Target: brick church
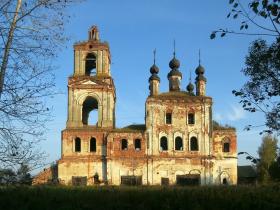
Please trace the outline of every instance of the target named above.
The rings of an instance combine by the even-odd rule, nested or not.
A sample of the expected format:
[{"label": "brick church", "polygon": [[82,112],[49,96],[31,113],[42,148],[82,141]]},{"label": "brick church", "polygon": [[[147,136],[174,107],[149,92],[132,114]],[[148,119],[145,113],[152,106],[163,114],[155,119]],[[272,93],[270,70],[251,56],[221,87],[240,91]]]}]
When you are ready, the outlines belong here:
[{"label": "brick church", "polygon": [[[218,126],[214,125],[212,118],[212,98],[206,95],[206,84],[205,69],[199,64],[195,71],[196,75],[194,86],[190,81],[185,90],[181,87],[182,74],[180,70],[180,62],[176,58],[175,53],[169,64],[170,71],[167,76],[169,83],[169,92],[159,92],[160,80],[158,75],[159,69],[154,62],[150,69],[149,86],[150,93],[145,102],[145,125],[132,125],[122,128],[116,128],[116,118],[115,114],[116,102],[116,91],[110,68],[111,60],[109,44],[100,40],[98,27],[92,26],[88,33],[88,40],[74,44],[74,74],[68,78],[68,114],[66,128],[62,131],[61,158],[58,162],[58,176],[59,182],[68,185],[92,185],[97,184],[122,185],[186,185],[237,184],[237,166],[236,133],[234,128]],[[96,118],[96,122],[91,122],[91,117]]]}]

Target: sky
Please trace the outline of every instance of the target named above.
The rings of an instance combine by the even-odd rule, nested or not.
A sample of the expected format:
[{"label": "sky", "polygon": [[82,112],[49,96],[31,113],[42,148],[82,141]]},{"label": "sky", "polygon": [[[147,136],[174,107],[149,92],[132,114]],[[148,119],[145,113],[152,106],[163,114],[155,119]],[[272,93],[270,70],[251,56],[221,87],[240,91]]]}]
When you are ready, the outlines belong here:
[{"label": "sky", "polygon": [[[67,79],[73,72],[73,44],[78,41],[87,40],[88,30],[93,24],[98,26],[101,40],[109,42],[112,59],[111,72],[115,83],[117,94],[116,115],[117,127],[122,127],[129,124],[136,123],[144,124],[145,101],[149,93],[148,85],[148,79],[150,75],[149,69],[153,63],[153,50],[157,49],[156,63],[160,70],[159,75],[161,79],[160,92],[168,91],[168,85],[167,74],[169,70],[168,62],[172,59],[173,47],[173,40],[176,40],[176,56],[181,62],[180,70],[184,76],[180,87],[185,91],[191,71],[193,79],[195,69],[198,65],[198,53],[201,49],[201,62],[205,69],[205,75],[207,79],[206,90],[207,95],[213,97],[213,113],[214,119],[223,124],[228,124],[237,128],[238,152],[245,151],[254,156],[258,155],[257,150],[261,142],[260,130],[244,131],[244,127],[249,124],[258,125],[263,123],[263,116],[259,114],[251,114],[244,111],[238,102],[238,98],[232,96],[232,90],[240,88],[246,81],[246,77],[241,73],[250,42],[260,37],[230,35],[212,40],[209,38],[212,31],[221,28],[238,29],[241,20],[226,19],[226,16],[231,8],[228,4],[228,0],[221,1],[189,0],[87,0],[86,2],[72,6],[69,10],[71,17],[66,26],[66,34],[71,38],[64,49],[60,51],[56,62],[57,68],[56,73],[56,88],[63,93],[47,101],[53,108],[53,120],[47,126],[46,139],[40,147],[49,154],[47,162],[52,162],[59,159],[61,154],[61,131],[66,128],[67,112]],[[240,165],[250,164],[244,157],[240,156],[238,161]]]}]

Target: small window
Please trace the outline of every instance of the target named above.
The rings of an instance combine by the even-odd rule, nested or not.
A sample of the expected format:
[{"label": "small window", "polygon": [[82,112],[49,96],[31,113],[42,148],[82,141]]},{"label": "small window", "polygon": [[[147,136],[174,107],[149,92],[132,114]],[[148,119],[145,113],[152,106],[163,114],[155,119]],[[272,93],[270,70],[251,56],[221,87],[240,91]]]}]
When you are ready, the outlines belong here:
[{"label": "small window", "polygon": [[190,141],[190,150],[193,151],[198,151],[198,141],[196,137],[192,137]]},{"label": "small window", "polygon": [[161,180],[161,185],[164,186],[168,186],[169,184],[169,178],[166,178],[162,177]]},{"label": "small window", "polygon": [[135,139],[134,146],[135,146],[135,150],[139,151],[140,149],[141,151],[141,140],[139,139]]},{"label": "small window", "polygon": [[230,143],[228,142],[224,142],[223,145],[223,152],[227,153],[230,152]]},{"label": "small window", "polygon": [[128,148],[128,143],[126,139],[122,139],[121,142],[121,149],[123,150],[127,150]]},{"label": "small window", "polygon": [[189,113],[188,116],[188,124],[195,124],[195,114],[193,113]]},{"label": "small window", "polygon": [[182,151],[183,149],[183,141],[181,137],[176,137],[175,140],[175,150],[177,150]]},{"label": "small window", "polygon": [[160,142],[160,147],[161,151],[167,151],[168,149],[168,142],[167,137],[161,137]]},{"label": "small window", "polygon": [[75,140],[75,152],[81,152],[81,139],[77,137]]},{"label": "small window", "polygon": [[172,114],[170,113],[166,113],[166,124],[172,124]]},{"label": "small window", "polygon": [[91,138],[90,141],[90,152],[96,152],[96,139],[95,138]]}]

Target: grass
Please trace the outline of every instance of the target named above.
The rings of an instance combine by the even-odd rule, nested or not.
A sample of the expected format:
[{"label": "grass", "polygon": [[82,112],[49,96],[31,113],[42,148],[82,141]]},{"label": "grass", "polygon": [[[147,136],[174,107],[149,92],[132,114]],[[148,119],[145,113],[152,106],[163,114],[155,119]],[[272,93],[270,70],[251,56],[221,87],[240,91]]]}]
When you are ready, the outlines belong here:
[{"label": "grass", "polygon": [[246,209],[267,209],[271,210],[276,209],[280,209],[280,185],[262,186],[254,187],[250,186],[226,187],[171,187],[167,188],[161,187],[49,187],[45,186],[39,187],[0,187],[0,209],[7,210],[13,209],[22,210],[30,210],[34,209],[47,210],[78,210],[83,209],[87,210],[92,209],[105,210],[109,209],[122,210],[130,209],[137,210],[147,210],[151,209],[160,210],[204,209],[210,210],[229,209],[239,210]]}]

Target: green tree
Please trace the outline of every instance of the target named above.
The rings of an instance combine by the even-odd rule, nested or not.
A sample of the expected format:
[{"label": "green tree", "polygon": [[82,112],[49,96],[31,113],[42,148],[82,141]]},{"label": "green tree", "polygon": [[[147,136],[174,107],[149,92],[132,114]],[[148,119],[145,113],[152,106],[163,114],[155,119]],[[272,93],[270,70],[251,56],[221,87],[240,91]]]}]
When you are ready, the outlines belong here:
[{"label": "green tree", "polygon": [[0,185],[8,185],[15,184],[17,181],[16,177],[16,173],[11,169],[10,168],[8,169],[0,169]]},{"label": "green tree", "polygon": [[264,184],[269,182],[271,181],[271,177],[269,173],[269,170],[272,164],[276,161],[277,155],[277,138],[270,135],[264,135],[262,139],[262,143],[259,148],[258,151],[259,157],[260,159],[257,165],[258,180],[259,182]]},{"label": "green tree", "polygon": [[279,182],[280,180],[280,165],[279,161],[280,157],[278,155],[278,161],[274,161],[271,165],[269,169],[269,173],[272,180],[275,181]]},{"label": "green tree", "polygon": [[21,165],[17,172],[17,183],[24,185],[31,185],[32,181],[32,179],[28,165],[24,164],[21,164]]},{"label": "green tree", "polygon": [[[252,112],[262,112],[265,117],[265,123],[262,125],[249,125],[245,128],[248,130],[255,126],[267,126],[260,134],[277,132],[275,133],[280,134],[280,104],[279,100],[280,92],[280,0],[249,0],[245,1],[235,0],[229,0],[229,4],[231,5],[231,9],[226,18],[232,18],[237,21],[241,20],[239,29],[223,29],[223,28],[213,31],[209,38],[213,39],[220,35],[220,37],[224,37],[228,34],[241,35],[256,35],[263,38],[253,42],[250,47],[248,55],[246,57],[245,67],[242,71],[248,80],[241,89],[232,91],[235,96],[240,98],[240,102],[245,110]],[[269,41],[263,39],[270,37]]]}]

